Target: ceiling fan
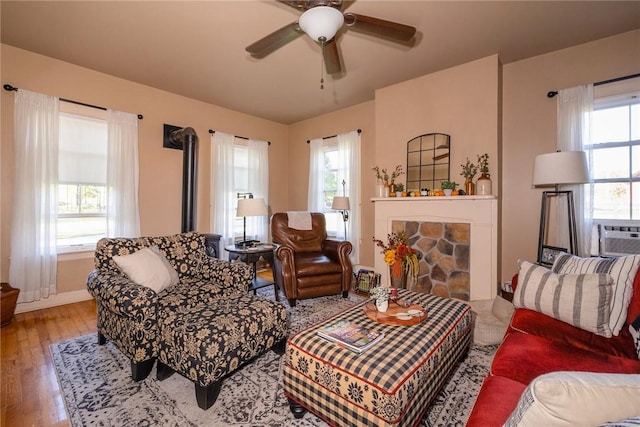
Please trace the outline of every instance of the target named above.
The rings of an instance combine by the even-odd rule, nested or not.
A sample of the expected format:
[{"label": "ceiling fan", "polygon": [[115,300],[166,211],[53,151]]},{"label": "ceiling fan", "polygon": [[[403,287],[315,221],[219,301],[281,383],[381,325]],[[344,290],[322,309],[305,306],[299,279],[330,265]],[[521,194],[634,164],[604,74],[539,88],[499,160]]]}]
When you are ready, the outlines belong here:
[{"label": "ceiling fan", "polygon": [[328,74],[336,74],[342,72],[342,63],[336,42],[336,33],[344,27],[360,32],[393,41],[406,44],[411,41],[416,32],[416,28],[402,24],[377,18],[342,11],[353,2],[340,0],[276,0],[280,2],[303,12],[298,21],[287,25],[277,30],[247,47],[246,51],[256,58],[262,58],[290,42],[305,33],[322,46],[323,56]]}]

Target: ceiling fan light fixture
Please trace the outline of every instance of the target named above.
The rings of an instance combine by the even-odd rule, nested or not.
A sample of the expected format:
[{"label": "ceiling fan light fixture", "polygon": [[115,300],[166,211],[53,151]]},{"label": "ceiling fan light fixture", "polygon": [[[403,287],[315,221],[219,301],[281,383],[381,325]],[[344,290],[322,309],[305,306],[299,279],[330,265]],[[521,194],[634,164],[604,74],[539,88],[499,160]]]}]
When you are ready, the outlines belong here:
[{"label": "ceiling fan light fixture", "polygon": [[344,18],[342,12],[332,7],[324,6],[317,6],[305,11],[300,17],[298,23],[301,29],[315,41],[322,42],[331,40],[342,26],[344,22]]}]

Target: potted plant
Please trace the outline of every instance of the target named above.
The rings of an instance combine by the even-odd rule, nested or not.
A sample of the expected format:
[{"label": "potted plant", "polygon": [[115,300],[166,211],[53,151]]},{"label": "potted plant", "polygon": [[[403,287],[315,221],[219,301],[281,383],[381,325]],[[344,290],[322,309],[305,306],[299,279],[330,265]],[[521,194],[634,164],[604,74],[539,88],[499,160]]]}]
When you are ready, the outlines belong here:
[{"label": "potted plant", "polygon": [[458,184],[455,182],[450,181],[446,180],[448,181],[442,181],[441,183],[441,187],[445,194],[445,196],[451,196],[452,191],[455,190],[455,189]]},{"label": "potted plant", "polygon": [[386,312],[388,308],[389,292],[389,288],[387,287],[378,286],[371,289],[370,294],[373,299],[375,299],[376,309],[381,312]]},{"label": "potted plant", "polygon": [[[401,197],[404,191],[404,185],[401,183],[399,183],[395,185],[395,189],[396,197]],[[406,193],[405,194],[406,196]]]},{"label": "potted plant", "polygon": [[478,168],[481,174],[476,183],[477,191],[477,195],[491,195],[492,191],[491,181],[489,171],[488,163],[489,155],[486,153],[482,155],[478,155]]}]

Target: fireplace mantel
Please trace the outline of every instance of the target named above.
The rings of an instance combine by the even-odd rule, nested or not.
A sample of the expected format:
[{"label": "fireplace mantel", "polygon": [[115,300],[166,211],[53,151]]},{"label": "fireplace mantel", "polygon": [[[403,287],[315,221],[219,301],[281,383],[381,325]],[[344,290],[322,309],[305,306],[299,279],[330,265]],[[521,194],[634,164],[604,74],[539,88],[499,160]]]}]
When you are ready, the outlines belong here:
[{"label": "fireplace mantel", "polygon": [[[392,221],[406,221],[452,223],[470,223],[469,271],[470,300],[492,299],[497,295],[498,279],[498,201],[495,196],[445,196],[431,197],[371,198],[375,206],[375,236],[384,240],[385,236],[391,232]],[[389,271],[382,256],[377,254],[376,247],[375,270],[382,275],[384,281],[388,282]]]}]

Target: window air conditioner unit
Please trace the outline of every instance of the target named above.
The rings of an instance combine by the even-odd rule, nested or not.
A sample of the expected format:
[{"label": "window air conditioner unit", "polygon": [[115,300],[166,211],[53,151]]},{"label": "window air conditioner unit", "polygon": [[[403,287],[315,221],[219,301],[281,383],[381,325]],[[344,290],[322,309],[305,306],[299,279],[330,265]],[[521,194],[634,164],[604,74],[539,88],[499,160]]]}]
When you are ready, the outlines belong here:
[{"label": "window air conditioner unit", "polygon": [[599,224],[600,246],[600,256],[621,256],[633,254],[640,254],[640,227],[636,226],[629,226],[611,225]]}]

